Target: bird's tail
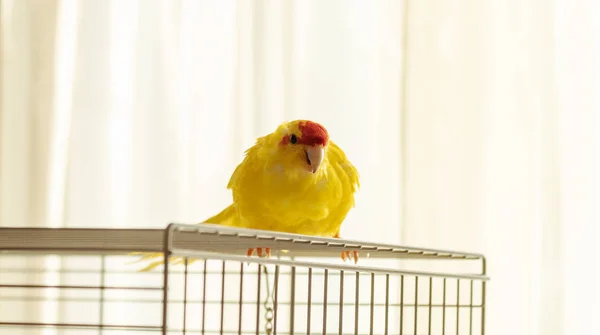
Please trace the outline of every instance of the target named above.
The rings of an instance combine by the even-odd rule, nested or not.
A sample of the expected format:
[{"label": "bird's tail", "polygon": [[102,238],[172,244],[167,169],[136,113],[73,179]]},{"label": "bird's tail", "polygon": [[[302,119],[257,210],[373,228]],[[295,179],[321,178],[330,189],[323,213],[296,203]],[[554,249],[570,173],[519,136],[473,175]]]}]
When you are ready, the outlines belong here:
[{"label": "bird's tail", "polygon": [[219,213],[209,218],[201,223],[213,224],[217,224],[229,226],[235,226],[237,222],[236,217],[236,213],[233,203]]},{"label": "bird's tail", "polygon": [[[238,220],[237,218],[235,209],[233,203],[219,213],[207,219],[201,223],[213,224],[217,224],[229,226],[236,226]],[[134,262],[135,264],[142,261],[155,260],[144,268],[140,270],[142,272],[149,271],[164,263],[162,259],[163,255],[162,253],[132,253],[129,255],[139,255],[142,257],[140,259]],[[188,264],[193,262],[197,259],[189,259],[185,260],[179,257],[173,257],[169,260],[171,264],[180,264],[186,262],[187,260]]]}]

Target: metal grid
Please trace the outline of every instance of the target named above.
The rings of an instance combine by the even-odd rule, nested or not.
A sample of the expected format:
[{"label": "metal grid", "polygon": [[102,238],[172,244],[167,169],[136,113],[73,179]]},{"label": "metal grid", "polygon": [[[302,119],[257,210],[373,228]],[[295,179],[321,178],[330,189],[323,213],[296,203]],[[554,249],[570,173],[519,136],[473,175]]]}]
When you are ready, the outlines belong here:
[{"label": "metal grid", "polygon": [[[62,229],[0,228],[0,334],[190,334],[445,334],[485,334],[485,258],[478,254],[388,245],[207,225],[170,224],[166,229]],[[181,264],[165,264],[149,272],[138,272],[143,266],[131,252],[159,252],[167,259],[180,256]],[[269,259],[245,257],[247,248],[272,247],[273,256]],[[358,250],[361,258],[357,265],[344,263],[338,258],[343,250]]]}]

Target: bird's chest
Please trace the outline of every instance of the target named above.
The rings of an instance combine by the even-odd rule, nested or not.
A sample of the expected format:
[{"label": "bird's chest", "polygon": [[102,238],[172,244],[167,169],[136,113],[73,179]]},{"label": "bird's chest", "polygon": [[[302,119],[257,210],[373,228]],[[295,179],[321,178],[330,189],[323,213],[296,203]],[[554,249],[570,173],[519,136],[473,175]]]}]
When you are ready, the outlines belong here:
[{"label": "bird's chest", "polygon": [[244,225],[248,227],[311,235],[328,235],[331,229],[328,225],[331,213],[339,204],[339,200],[334,196],[335,190],[324,180],[319,180],[309,183],[279,183],[266,183],[255,188],[253,194],[246,197],[249,201],[241,204],[240,213],[245,221]]}]

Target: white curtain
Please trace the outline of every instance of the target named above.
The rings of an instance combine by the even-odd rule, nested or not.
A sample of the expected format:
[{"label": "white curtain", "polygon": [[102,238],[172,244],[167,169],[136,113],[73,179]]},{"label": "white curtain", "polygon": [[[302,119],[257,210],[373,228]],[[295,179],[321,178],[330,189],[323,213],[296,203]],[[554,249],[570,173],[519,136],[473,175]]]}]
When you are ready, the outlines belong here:
[{"label": "white curtain", "polygon": [[476,1],[410,1],[407,17],[406,75],[403,144],[406,150],[403,159],[403,241],[424,245],[482,251],[488,256],[490,281],[488,290],[487,329],[490,334],[589,334],[598,332],[598,307],[600,232],[596,211],[598,204],[595,194],[597,148],[594,137],[598,130],[595,73],[597,66],[598,12],[592,1]]},{"label": "white curtain", "polygon": [[198,222],[229,204],[230,194],[225,188],[229,175],[257,136],[270,132],[283,120],[306,118],[322,122],[360,170],[362,189],[341,233],[348,238],[484,252],[489,258],[487,334],[591,334],[598,291],[598,233],[596,216],[594,135],[598,130],[592,74],[596,61],[598,11],[591,1],[351,1],[49,0],[1,0],[0,225],[51,227],[162,227],[169,222]]}]

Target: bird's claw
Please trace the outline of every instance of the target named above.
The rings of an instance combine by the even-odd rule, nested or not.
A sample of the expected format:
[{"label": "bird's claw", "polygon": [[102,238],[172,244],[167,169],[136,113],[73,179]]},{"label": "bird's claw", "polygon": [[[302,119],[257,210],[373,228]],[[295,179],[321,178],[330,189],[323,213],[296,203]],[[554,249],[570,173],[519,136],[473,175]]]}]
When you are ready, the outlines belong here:
[{"label": "bird's claw", "polygon": [[[355,251],[344,251],[341,253],[341,257],[344,262],[346,262],[346,260],[351,260],[353,259],[355,264],[357,264],[359,256],[359,255],[358,251],[354,250]],[[334,238],[342,239],[340,238],[339,231],[338,233],[334,235]],[[352,257],[351,255],[352,252]]]},{"label": "bird's claw", "polygon": [[[247,256],[249,257],[253,256],[253,255],[256,250],[256,254],[259,256],[257,257],[263,257],[263,248],[249,248],[247,252]],[[270,258],[271,256],[271,248],[264,248],[264,255],[266,258]]]},{"label": "bird's claw", "polygon": [[[351,260],[353,259],[355,264],[357,264],[359,256],[359,255],[358,251],[354,250],[356,251],[344,251],[341,253],[341,257],[344,262],[346,262],[346,260]],[[351,254],[352,252],[352,256]]]}]

